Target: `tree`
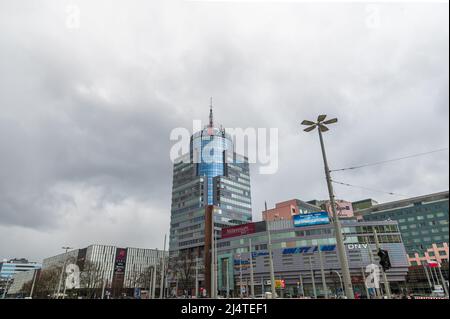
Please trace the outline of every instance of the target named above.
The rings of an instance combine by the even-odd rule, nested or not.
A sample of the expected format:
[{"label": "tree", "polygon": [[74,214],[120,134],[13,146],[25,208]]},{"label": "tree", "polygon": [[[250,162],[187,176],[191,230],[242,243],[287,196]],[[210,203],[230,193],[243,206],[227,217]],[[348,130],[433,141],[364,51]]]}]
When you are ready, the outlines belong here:
[{"label": "tree", "polygon": [[196,261],[196,256],[191,249],[179,252],[177,257],[172,257],[170,263],[170,267],[172,276],[176,278],[178,282],[178,288],[185,290],[192,290],[195,286],[195,267],[197,266]]},{"label": "tree", "polygon": [[91,299],[95,296],[101,296],[101,290],[103,286],[103,281],[107,278],[103,278],[105,273],[99,263],[91,261],[85,261],[82,270],[80,274],[80,286],[85,293],[87,298]]},{"label": "tree", "polygon": [[[38,272],[38,276],[35,281],[35,285],[33,293],[33,298],[41,299],[50,298],[54,295],[58,287],[61,271],[61,267],[56,266],[48,268]],[[25,295],[29,295],[31,290],[32,283],[33,279],[25,283],[20,291]]]}]

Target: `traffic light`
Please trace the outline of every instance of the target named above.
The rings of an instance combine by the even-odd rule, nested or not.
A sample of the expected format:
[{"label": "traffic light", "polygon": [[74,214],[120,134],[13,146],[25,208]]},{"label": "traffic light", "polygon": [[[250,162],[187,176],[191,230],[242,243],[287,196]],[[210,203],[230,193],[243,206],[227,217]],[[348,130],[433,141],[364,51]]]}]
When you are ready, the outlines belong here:
[{"label": "traffic light", "polygon": [[391,268],[391,265],[389,256],[388,251],[380,249],[379,250],[377,255],[380,257],[380,262],[379,262],[383,269],[383,271],[385,271]]}]

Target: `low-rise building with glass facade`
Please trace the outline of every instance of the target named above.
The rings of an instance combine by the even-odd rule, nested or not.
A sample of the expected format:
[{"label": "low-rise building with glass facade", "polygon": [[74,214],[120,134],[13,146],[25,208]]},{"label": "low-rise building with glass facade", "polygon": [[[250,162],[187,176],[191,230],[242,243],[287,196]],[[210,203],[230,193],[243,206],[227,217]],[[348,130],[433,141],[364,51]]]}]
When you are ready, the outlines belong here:
[{"label": "low-rise building with glass facade", "polygon": [[419,265],[421,260],[433,259],[442,262],[448,262],[449,220],[449,191],[436,193],[403,200],[380,204],[373,206],[369,208],[357,211],[357,215],[361,216],[365,221],[378,221],[393,220],[397,221],[411,265]]},{"label": "low-rise building with glass facade", "polygon": [[[252,258],[255,287],[255,295],[270,291],[270,275],[268,241],[268,229],[271,235],[275,278],[284,284],[285,288],[278,291],[279,295],[289,296],[298,295],[303,293],[307,296],[313,296],[313,281],[318,296],[323,296],[325,292],[322,288],[320,259],[322,258],[327,288],[330,294],[339,294],[341,290],[340,278],[342,274],[337,252],[333,225],[329,224],[301,227],[295,227],[292,220],[281,220],[277,221],[252,223],[222,230],[222,238],[218,243],[218,287],[223,296],[228,288],[234,295],[238,295],[242,284],[246,292],[250,292],[250,254]],[[364,280],[367,266],[372,263],[378,265],[379,260],[375,243],[373,230],[376,229],[381,248],[388,251],[392,266],[387,272],[392,291],[399,292],[404,285],[408,267],[407,257],[400,232],[396,221],[370,221],[342,220],[342,227],[352,280],[356,292],[365,296]],[[320,257],[318,252],[319,246],[322,253]]]},{"label": "low-rise building with glass facade", "polygon": [[85,248],[76,249],[44,259],[42,267],[43,271],[54,269],[61,270],[63,265],[71,263],[79,266],[81,278],[87,277],[90,280],[81,281],[79,286],[83,289],[98,289],[105,285],[105,288],[114,295],[118,295],[128,289],[139,288],[145,289],[149,287],[149,274],[150,270],[155,268],[160,269],[163,257],[167,259],[169,253],[161,250],[129,247],[124,248],[108,245],[91,245]]},{"label": "low-rise building with glass facade", "polygon": [[42,264],[34,262],[29,262],[27,259],[23,258],[17,259],[19,258],[15,258],[13,259],[5,260],[1,262],[0,263],[0,278],[6,279],[7,278],[12,278],[15,274],[19,272],[23,272],[35,269],[40,269]]}]

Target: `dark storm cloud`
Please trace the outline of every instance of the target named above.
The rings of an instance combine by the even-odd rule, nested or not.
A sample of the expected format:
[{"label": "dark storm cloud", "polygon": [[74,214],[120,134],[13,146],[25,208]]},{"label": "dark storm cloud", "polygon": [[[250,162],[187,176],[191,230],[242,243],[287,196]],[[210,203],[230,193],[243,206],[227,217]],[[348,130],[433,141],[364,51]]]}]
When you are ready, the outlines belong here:
[{"label": "dark storm cloud", "polygon": [[[120,246],[161,247],[163,234],[168,232],[171,196],[172,164],[169,159],[170,131],[177,127],[191,128],[193,119],[207,120],[209,97],[213,96],[216,121],[226,127],[275,127],[279,129],[279,171],[273,175],[259,175],[257,165],[252,166],[253,216],[258,220],[266,200],[270,205],[294,197],[306,200],[327,197],[317,135],[302,133],[299,123],[323,113],[339,117],[339,122],[325,137],[332,169],[383,160],[448,146],[448,5],[378,5],[380,24],[374,27],[367,24],[368,14],[366,5],[337,4],[333,6],[298,4],[195,3],[180,1],[133,1],[113,4],[109,1],[75,1],[43,1],[38,4],[25,1],[2,2],[0,13],[0,254],[10,258],[19,255],[38,259],[57,252],[63,243],[79,247],[93,243],[115,244]],[[392,164],[333,174],[336,180],[406,195],[419,195],[448,188],[448,151]],[[370,197],[383,201],[400,198],[379,193],[336,185],[337,197],[353,200]],[[80,28],[67,27],[67,5],[78,5],[80,12]],[[25,246],[19,242],[33,242],[33,246]]]}]

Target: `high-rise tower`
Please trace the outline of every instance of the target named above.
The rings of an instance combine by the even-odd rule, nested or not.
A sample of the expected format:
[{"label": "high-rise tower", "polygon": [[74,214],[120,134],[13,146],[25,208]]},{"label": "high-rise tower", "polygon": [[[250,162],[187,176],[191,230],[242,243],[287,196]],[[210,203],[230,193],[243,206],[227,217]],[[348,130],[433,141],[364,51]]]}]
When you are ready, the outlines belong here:
[{"label": "high-rise tower", "polygon": [[214,230],[219,237],[221,228],[250,222],[252,218],[251,209],[251,198],[249,168],[248,159],[234,152],[234,147],[232,138],[223,128],[214,126],[212,102],[210,106],[209,122],[207,126],[192,135],[190,141],[190,151],[179,158],[174,162],[169,251],[171,256],[176,256],[181,252],[188,252],[203,259],[205,239],[205,206],[212,205],[217,207],[214,217]]}]

